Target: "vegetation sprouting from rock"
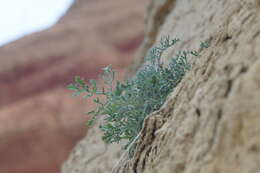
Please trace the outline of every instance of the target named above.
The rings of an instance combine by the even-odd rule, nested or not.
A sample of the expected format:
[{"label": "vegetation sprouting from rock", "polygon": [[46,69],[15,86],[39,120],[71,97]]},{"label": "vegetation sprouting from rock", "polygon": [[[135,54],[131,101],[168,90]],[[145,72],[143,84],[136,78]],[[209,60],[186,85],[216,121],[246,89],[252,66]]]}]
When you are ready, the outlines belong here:
[{"label": "vegetation sprouting from rock", "polygon": [[[122,140],[128,140],[126,148],[135,141],[137,136],[142,128],[143,121],[147,115],[154,111],[158,110],[163,104],[168,96],[180,82],[185,74],[185,72],[191,68],[191,66],[187,60],[188,55],[198,56],[198,51],[179,51],[170,61],[168,65],[162,64],[161,59],[162,53],[168,48],[179,42],[179,39],[175,39],[171,40],[168,36],[161,40],[159,45],[150,49],[146,58],[146,61],[142,68],[139,69],[133,77],[123,82],[115,80],[116,72],[112,69],[111,64],[103,69],[102,77],[104,82],[104,86],[99,88],[95,80],[90,80],[87,84],[84,79],[78,76],[75,77],[75,83],[68,86],[68,89],[73,90],[75,95],[85,94],[84,98],[94,97],[93,101],[97,104],[97,108],[89,113],[92,117],[88,123],[91,126],[98,116],[104,116],[104,123],[99,127],[104,133],[103,138],[104,142],[109,143],[118,142]],[[208,47],[208,43],[202,43],[200,47],[204,48]],[[100,96],[105,97],[105,99],[100,99]]]}]

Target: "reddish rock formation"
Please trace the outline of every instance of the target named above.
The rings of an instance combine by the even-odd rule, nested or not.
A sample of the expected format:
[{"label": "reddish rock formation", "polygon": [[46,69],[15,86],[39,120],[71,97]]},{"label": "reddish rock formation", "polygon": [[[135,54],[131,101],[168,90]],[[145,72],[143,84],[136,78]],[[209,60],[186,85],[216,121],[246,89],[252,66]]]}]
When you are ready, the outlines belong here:
[{"label": "reddish rock formation", "polygon": [[134,56],[134,52],[143,38],[143,17],[146,1],[134,0],[129,1],[125,0],[110,0],[109,2],[104,0],[78,0],[75,3],[64,17],[54,26],[47,30],[27,36],[15,42],[0,48],[0,145],[0,172],[7,173],[57,173],[61,164],[66,158],[71,149],[79,139],[83,137],[86,131],[85,122],[87,118],[81,113],[89,110],[93,105],[83,100],[71,98],[70,92],[63,88],[73,80],[74,75],[80,75],[85,77],[85,79],[96,78],[99,73],[101,68],[111,63],[120,73],[125,71],[126,67],[131,61]]}]

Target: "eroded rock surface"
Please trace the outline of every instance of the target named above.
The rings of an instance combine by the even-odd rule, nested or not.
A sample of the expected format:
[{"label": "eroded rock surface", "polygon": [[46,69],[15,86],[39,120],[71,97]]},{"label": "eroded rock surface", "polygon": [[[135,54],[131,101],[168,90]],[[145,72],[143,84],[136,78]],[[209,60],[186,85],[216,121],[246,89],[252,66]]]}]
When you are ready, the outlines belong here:
[{"label": "eroded rock surface", "polygon": [[[156,34],[146,35],[148,42],[144,42],[142,56],[150,45],[155,44],[166,34],[173,38],[178,37],[183,41],[163,54],[163,59],[165,63],[175,55],[176,51],[181,49],[190,50],[198,49],[201,42],[208,41],[211,47],[200,52],[201,56],[190,60],[193,66],[175,90],[169,96],[167,101],[160,110],[150,115],[145,119],[134,157],[119,164],[114,172],[121,173],[227,173],[255,173],[260,172],[260,77],[260,0],[254,0],[197,0],[193,1],[185,0],[154,0],[151,11],[157,11],[166,4],[172,4],[166,13],[162,12],[163,17],[156,21],[161,13],[156,13],[147,19],[148,26],[147,31],[156,31]],[[84,160],[84,149],[90,146],[84,145],[76,147],[74,152],[81,151],[78,160]],[[77,168],[79,162],[72,162],[68,161],[65,165],[63,173],[72,173],[66,169],[66,164]],[[74,159],[76,154],[71,154],[70,161]],[[89,172],[79,168],[78,172]]]}]

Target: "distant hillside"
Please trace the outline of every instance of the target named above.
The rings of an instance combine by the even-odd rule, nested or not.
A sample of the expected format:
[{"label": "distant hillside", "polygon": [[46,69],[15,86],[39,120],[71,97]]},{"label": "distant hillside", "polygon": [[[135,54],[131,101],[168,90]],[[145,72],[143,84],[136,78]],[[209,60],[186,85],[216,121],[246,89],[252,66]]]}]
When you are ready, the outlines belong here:
[{"label": "distant hillside", "polygon": [[146,1],[132,0],[131,1],[125,0],[77,0],[65,16],[55,25],[47,30],[29,35],[19,40],[0,48],[0,145],[0,173],[58,173],[60,165],[66,158],[68,154],[77,141],[83,137],[86,133],[87,129],[85,125],[87,118],[85,114],[94,105],[90,103],[86,103],[85,100],[75,99],[71,97],[71,92],[65,88],[73,79],[75,75],[80,75],[86,79],[95,79],[104,66],[111,64],[119,71],[122,76],[134,57],[134,52],[141,42],[143,38],[143,17]]}]

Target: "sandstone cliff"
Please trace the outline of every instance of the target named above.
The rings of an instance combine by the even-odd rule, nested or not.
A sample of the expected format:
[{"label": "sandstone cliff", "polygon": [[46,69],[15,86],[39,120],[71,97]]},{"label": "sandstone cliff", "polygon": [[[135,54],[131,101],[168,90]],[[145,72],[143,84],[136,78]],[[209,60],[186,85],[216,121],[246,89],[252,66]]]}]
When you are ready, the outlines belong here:
[{"label": "sandstone cliff", "polygon": [[93,107],[91,103],[71,97],[71,92],[65,88],[73,79],[75,75],[80,75],[87,79],[95,79],[104,66],[112,64],[122,75],[133,58],[135,50],[139,45],[143,38],[143,17],[146,1],[130,0],[76,0],[65,16],[55,25],[47,30],[29,35],[15,42],[0,48],[0,173],[55,173],[59,172],[61,164],[67,157],[69,152],[78,140],[82,138],[86,133],[87,129],[85,125],[87,118],[84,113]]},{"label": "sandstone cliff", "polygon": [[173,38],[181,38],[182,44],[177,45],[172,49],[163,54],[165,64],[179,49],[197,49],[201,41],[209,41],[211,47],[201,52],[201,57],[192,60],[193,66],[160,110],[151,114],[145,119],[141,133],[134,156],[130,159],[123,159],[116,165],[121,153],[117,146],[113,146],[105,153],[92,152],[91,146],[96,151],[97,137],[88,140],[84,139],[74,150],[69,159],[63,166],[63,173],[89,172],[93,173],[110,172],[114,166],[114,172],[121,173],[230,173],[255,173],[260,172],[260,63],[260,0],[196,0],[192,1],[186,0],[153,0],[150,4],[146,22],[146,32],[145,39],[139,57],[143,57],[148,48],[160,40],[162,36],[169,35]]}]

